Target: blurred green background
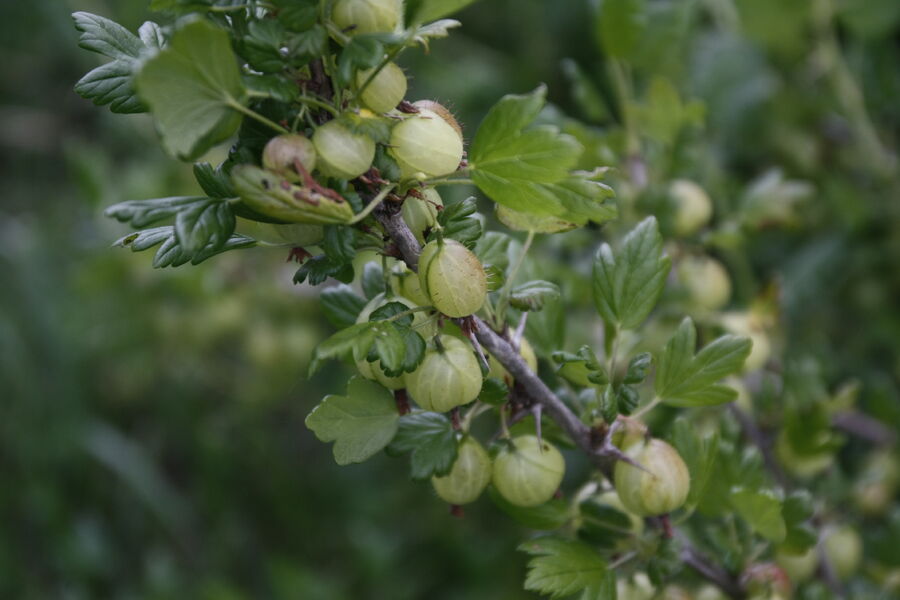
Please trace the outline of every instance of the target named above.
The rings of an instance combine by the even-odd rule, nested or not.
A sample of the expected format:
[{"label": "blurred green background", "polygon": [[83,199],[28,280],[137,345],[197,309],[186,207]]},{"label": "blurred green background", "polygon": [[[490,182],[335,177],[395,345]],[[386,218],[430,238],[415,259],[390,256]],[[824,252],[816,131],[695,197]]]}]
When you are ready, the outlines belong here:
[{"label": "blurred green background", "polygon": [[[152,270],[149,257],[109,247],[127,229],[101,215],[104,207],[120,200],[198,193],[188,167],[164,156],[147,115],[121,116],[79,98],[71,88],[97,57],[79,49],[69,14],[78,9],[105,15],[133,30],[152,16],[143,0],[38,0],[0,4],[0,177],[3,183],[0,229],[0,598],[359,598],[506,599],[534,597],[520,590],[525,560],[513,552],[522,531],[484,500],[455,520],[425,485],[408,484],[406,461],[379,456],[362,466],[336,467],[329,446],[318,442],[302,423],[307,412],[328,392],[340,392],[349,373],[335,364],[310,381],[304,377],[312,349],[331,330],[317,307],[315,289],[293,286],[283,250],[234,251],[193,268]],[[790,355],[815,354],[830,385],[851,376],[863,378],[865,408],[896,427],[900,422],[896,390],[900,329],[900,211],[895,152],[900,122],[900,4],[893,0],[650,0],[645,16],[650,33],[633,60],[651,182],[639,202],[653,203],[653,190],[675,176],[692,177],[709,188],[721,218],[753,206],[753,190],[791,214],[770,230],[765,212],[742,244],[719,247],[737,276],[737,303],[747,303],[771,281],[780,281],[785,311],[781,342]],[[458,15],[464,26],[425,55],[408,54],[402,62],[412,76],[411,98],[433,97],[455,109],[470,135],[488,107],[506,92],[526,92],[544,81],[554,106],[545,118],[569,128],[587,143],[590,163],[624,166],[620,108],[594,34],[594,5],[587,1],[483,0]],[[671,125],[672,106],[649,95],[651,78],[662,78],[703,109],[689,126]],[[573,239],[593,247],[603,237],[592,229]]]}]

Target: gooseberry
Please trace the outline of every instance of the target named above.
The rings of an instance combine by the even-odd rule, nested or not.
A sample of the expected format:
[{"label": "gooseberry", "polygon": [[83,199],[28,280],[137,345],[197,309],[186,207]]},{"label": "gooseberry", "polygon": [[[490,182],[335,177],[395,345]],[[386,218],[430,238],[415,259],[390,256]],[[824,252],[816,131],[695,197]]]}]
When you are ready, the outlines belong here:
[{"label": "gooseberry", "polygon": [[450,115],[448,111],[444,110],[445,117],[434,110],[426,108],[420,108],[418,113],[407,116],[392,129],[390,144],[390,151],[400,167],[402,176],[406,178],[416,178],[418,173],[422,173],[427,177],[436,177],[450,174],[457,170],[463,155],[463,141],[459,126]]},{"label": "gooseberry", "polygon": [[621,501],[628,510],[640,516],[655,516],[669,513],[681,506],[687,498],[690,488],[690,476],[686,465],[676,450],[666,442],[658,439],[636,441],[625,449],[626,454],[642,466],[643,470],[623,461],[617,461],[615,468],[615,487]]},{"label": "gooseberry", "polygon": [[478,395],[482,386],[482,376],[480,367],[471,346],[459,339],[448,335],[441,335],[436,343],[431,344],[418,368],[406,377],[407,388],[416,402],[425,410],[439,412],[446,412],[454,408],[472,402]]},{"label": "gooseberry", "polygon": [[377,33],[392,33],[402,21],[402,0],[337,0],[332,10],[331,20],[341,29],[345,31],[350,35]]},{"label": "gooseberry", "polygon": [[451,317],[462,317],[470,315],[481,308],[486,298],[487,290],[487,280],[482,264],[475,255],[462,244],[452,239],[430,241],[423,249],[419,259],[419,278],[422,290],[436,308],[442,313]]},{"label": "gooseberry", "polygon": [[454,505],[461,505],[473,502],[479,497],[491,479],[491,461],[487,452],[479,442],[470,436],[466,436],[459,445],[457,457],[449,473],[442,477],[432,477],[432,484],[438,496],[445,501]]},{"label": "gooseberry", "polygon": [[[365,88],[360,96],[360,100],[370,109],[376,113],[385,113],[395,108],[403,99],[407,91],[407,79],[402,69],[391,61],[385,65]],[[374,71],[375,68],[358,71],[356,77],[356,86],[363,86]]]},{"label": "gooseberry", "polygon": [[352,179],[368,171],[372,164],[375,154],[375,142],[369,137],[360,133],[355,133],[338,121],[332,120],[317,128],[312,138],[313,143],[318,154],[318,170],[325,175],[346,179]]},{"label": "gooseberry", "polygon": [[492,480],[494,486],[504,499],[516,506],[529,507],[540,505],[551,499],[559,487],[565,471],[565,462],[561,453],[548,442],[540,440],[535,435],[522,435],[514,438],[499,452],[494,461]]},{"label": "gooseberry", "polygon": [[264,168],[279,174],[289,181],[296,183],[301,180],[301,174],[297,172],[295,164],[298,160],[307,172],[312,172],[316,163],[316,153],[314,145],[308,138],[299,134],[283,134],[271,139],[264,148],[262,156],[262,161]]}]

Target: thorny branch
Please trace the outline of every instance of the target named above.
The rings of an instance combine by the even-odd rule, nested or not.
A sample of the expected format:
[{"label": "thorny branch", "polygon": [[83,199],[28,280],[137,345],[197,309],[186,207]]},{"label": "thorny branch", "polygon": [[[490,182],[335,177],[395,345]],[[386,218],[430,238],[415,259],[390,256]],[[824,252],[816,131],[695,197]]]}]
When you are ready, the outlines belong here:
[{"label": "thorny branch", "polygon": [[[547,387],[545,383],[530,369],[508,339],[495,331],[485,322],[475,315],[458,321],[469,321],[465,325],[472,328],[479,343],[498,360],[517,382],[517,389],[526,395],[531,402],[542,406],[544,410],[590,458],[594,465],[611,481],[616,460],[630,460],[612,444],[611,438],[616,426],[601,432],[592,429],[582,422],[570,408]],[[373,213],[409,268],[416,271],[421,247],[413,234],[401,217],[399,206],[383,204]],[[746,596],[734,576],[701,555],[684,535],[679,533],[682,544],[681,558],[684,562],[732,598],[741,599]]]}]

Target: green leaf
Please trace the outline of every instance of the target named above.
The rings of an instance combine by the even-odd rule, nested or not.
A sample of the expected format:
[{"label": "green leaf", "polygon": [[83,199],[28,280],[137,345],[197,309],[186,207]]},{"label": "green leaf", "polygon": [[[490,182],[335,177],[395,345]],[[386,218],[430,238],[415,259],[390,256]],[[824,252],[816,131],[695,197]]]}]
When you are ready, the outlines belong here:
[{"label": "green leaf", "polygon": [[714,384],[725,376],[739,371],[750,352],[752,343],[748,337],[725,335],[713,341],[694,356],[696,344],[696,330],[692,320],[687,316],[682,322],[675,334],[666,345],[656,374],[655,393],[668,405],[685,407],[710,406],[732,401],[737,397],[737,393],[729,387]]},{"label": "green leaf", "polygon": [[318,369],[322,361],[334,358],[352,358],[357,361],[367,356],[375,340],[376,334],[375,323],[365,322],[350,326],[334,334],[319,344],[314,351],[309,370],[309,376],[313,375]]},{"label": "green leaf", "polygon": [[522,311],[540,311],[548,300],[557,300],[560,296],[560,291],[557,285],[547,281],[540,280],[536,280],[521,284],[513,288],[510,294],[509,301],[510,305],[515,308]]},{"label": "green leaf", "polygon": [[557,349],[564,345],[565,337],[566,314],[561,299],[547,301],[543,310],[530,314],[526,326],[526,336],[533,346],[538,355],[548,357]]},{"label": "green leaf", "polygon": [[473,3],[476,0],[410,0],[407,4],[407,23],[412,24],[418,24],[433,21],[450,15]]},{"label": "green leaf", "polygon": [[339,81],[346,85],[350,83],[356,70],[372,68],[379,64],[384,55],[384,46],[376,37],[369,35],[356,35],[344,47],[339,56],[337,74]]},{"label": "green leaf", "polygon": [[512,238],[504,233],[489,231],[478,239],[474,251],[484,265],[490,265],[495,266],[505,272],[509,265],[509,257],[508,252]]},{"label": "green leaf", "polygon": [[169,46],[145,62],[136,78],[138,92],[147,103],[155,118],[165,146],[170,153],[182,159],[189,160],[198,156],[236,132],[242,117],[233,107],[246,101],[236,58],[232,51],[228,34],[207,21],[197,20],[183,26],[174,33]]},{"label": "green leaf", "polygon": [[609,570],[604,575],[601,581],[586,588],[582,594],[580,600],[617,600],[617,580],[615,571]]},{"label": "green leaf", "polygon": [[239,47],[242,56],[254,70],[264,73],[277,73],[284,68],[285,57],[281,53],[281,49],[284,45],[283,40],[286,33],[284,28],[278,20],[267,19],[265,20],[254,20],[249,23],[247,35],[241,41]]},{"label": "green leaf", "polygon": [[779,547],[793,553],[803,553],[816,543],[817,535],[809,520],[813,515],[814,511],[812,498],[809,492],[803,490],[793,492],[783,501],[782,514],[787,530],[785,540]]},{"label": "green leaf", "polygon": [[355,249],[356,236],[353,228],[344,226],[331,225],[325,227],[325,233],[322,247],[328,257],[335,263],[348,263],[352,261],[356,254]]},{"label": "green leaf", "polygon": [[563,204],[552,192],[536,185],[557,183],[569,176],[569,170],[574,167],[583,149],[575,139],[558,131],[554,126],[542,126],[524,130],[536,117],[545,102],[546,88],[541,86],[529,94],[504,96],[489,112],[480,126],[469,151],[470,168],[473,181],[481,190],[495,201],[517,211],[541,215],[562,215],[565,211]]},{"label": "green leaf", "polygon": [[421,44],[427,53],[429,46],[430,39],[444,38],[449,36],[449,30],[461,26],[459,21],[451,19],[441,19],[416,28],[412,35],[412,39],[414,43]]},{"label": "green leaf", "polygon": [[324,282],[330,277],[347,284],[353,280],[354,272],[352,263],[342,263],[336,262],[324,255],[320,255],[308,259],[304,263],[297,271],[294,276],[293,281],[296,285],[308,281],[310,285],[319,285]]},{"label": "green leaf", "polygon": [[119,113],[139,113],[147,110],[134,92],[133,78],[141,56],[145,50],[158,48],[163,42],[158,26],[154,23],[147,22],[141,28],[139,38],[120,25],[106,18],[86,12],[77,12],[72,15],[77,29],[81,33],[78,46],[114,60],[89,72],[77,82],[74,89],[81,96],[92,101],[97,105],[109,105],[112,112]]},{"label": "green leaf", "polygon": [[607,572],[606,562],[589,546],[580,542],[548,537],[531,540],[520,545],[518,549],[534,556],[528,563],[528,571],[524,585],[525,589],[548,595],[552,598],[561,598],[578,592],[602,582]]},{"label": "green leaf", "polygon": [[227,242],[234,231],[236,220],[229,203],[218,199],[208,199],[204,202],[198,202],[190,205],[177,213],[175,223],[175,232],[178,242],[185,252],[193,254],[208,246],[212,249],[219,248]]},{"label": "green leaf", "polygon": [[626,374],[624,379],[624,383],[629,384],[638,384],[643,382],[646,377],[652,362],[652,355],[648,352],[644,352],[635,356],[630,360]]},{"label": "green leaf", "polygon": [[590,346],[583,345],[576,354],[565,352],[554,352],[552,356],[553,360],[560,365],[556,373],[576,385],[587,387],[594,384],[605,385],[609,383],[609,377],[605,368],[597,358]]},{"label": "green leaf", "polygon": [[782,502],[771,490],[753,490],[741,487],[736,487],[731,490],[730,501],[737,512],[751,527],[755,531],[767,539],[776,543],[781,542],[786,537],[786,528],[782,513]]},{"label": "green leaf", "polygon": [[[482,223],[474,216],[477,211],[477,203],[473,196],[462,201],[452,204],[448,204],[438,215],[438,222],[443,227],[442,234],[445,238],[453,239],[465,245],[470,249],[474,248],[477,241],[482,235]],[[438,231],[434,230],[428,237],[428,241],[436,239]]]},{"label": "green leaf", "polygon": [[593,274],[593,290],[595,304],[600,315],[608,325],[632,330],[643,322],[656,304],[662,292],[671,263],[670,259],[662,254],[663,241],[654,217],[648,217],[627,234],[621,247],[615,254],[609,244],[604,243],[600,248],[594,261]]},{"label": "green leaf", "polygon": [[193,173],[196,180],[205,193],[212,198],[219,198],[223,199],[236,197],[237,195],[232,185],[228,174],[224,172],[221,166],[215,169],[208,163],[195,163],[193,166]]},{"label": "green leaf", "polygon": [[703,495],[710,477],[713,471],[716,458],[718,454],[718,447],[719,441],[718,434],[706,435],[701,437],[687,420],[679,417],[675,422],[672,433],[672,443],[687,465],[691,481],[687,504],[693,506]]},{"label": "green leaf", "polygon": [[644,25],[643,18],[646,13],[644,0],[604,0],[600,5],[597,22],[597,34],[603,50],[609,57],[622,58],[629,58],[634,52],[637,47]]},{"label": "green leaf", "polygon": [[169,266],[177,267],[189,262],[194,265],[198,264],[213,256],[229,250],[247,248],[255,245],[256,241],[251,238],[238,234],[233,234],[221,244],[211,242],[196,250],[189,251],[182,247],[178,240],[174,226],[164,226],[133,233],[123,237],[115,242],[113,246],[124,247],[129,247],[135,252],[142,251],[160,245],[152,263],[154,268],[161,268]]},{"label": "green leaf", "polygon": [[514,520],[527,528],[542,531],[550,531],[558,529],[567,523],[570,518],[569,504],[564,500],[554,498],[536,507],[523,507],[511,504],[492,486],[489,490],[489,496],[496,506]]},{"label": "green leaf", "polygon": [[495,406],[499,406],[503,404],[508,400],[509,394],[509,389],[505,382],[493,377],[488,377],[484,379],[478,398],[483,403]]},{"label": "green leaf", "polygon": [[190,196],[188,197],[175,197],[128,201],[119,203],[109,207],[104,212],[105,216],[113,218],[121,222],[126,222],[137,228],[144,227],[161,220],[172,218],[180,212],[198,204],[203,205],[211,199],[204,197]]},{"label": "green leaf", "polygon": [[364,299],[358,296],[349,285],[341,284],[323,290],[320,297],[323,312],[330,323],[338,328],[344,328],[353,325],[366,303]]},{"label": "green leaf", "polygon": [[346,396],[328,395],[307,417],[304,424],[323,442],[335,442],[333,452],[337,464],[342,465],[362,462],[386,447],[394,437],[398,429],[399,417],[394,399],[387,390],[378,384],[355,376],[349,382]]},{"label": "green leaf", "polygon": [[388,453],[395,455],[411,452],[411,478],[416,481],[426,480],[433,476],[443,476],[449,473],[457,456],[457,446],[456,435],[449,419],[441,414],[430,412],[419,412],[400,417],[398,432],[387,448]]}]

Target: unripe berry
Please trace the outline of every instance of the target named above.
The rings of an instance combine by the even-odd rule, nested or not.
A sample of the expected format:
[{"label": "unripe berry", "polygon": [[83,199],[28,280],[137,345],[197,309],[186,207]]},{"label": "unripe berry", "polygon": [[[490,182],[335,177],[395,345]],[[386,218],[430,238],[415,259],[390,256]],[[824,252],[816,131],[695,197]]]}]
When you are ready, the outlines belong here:
[{"label": "unripe berry", "polygon": [[862,557],[862,541],[859,535],[851,526],[845,526],[829,527],[823,534],[824,551],[829,563],[838,577],[842,579],[847,579],[856,572]]},{"label": "unripe berry", "polygon": [[409,116],[393,127],[390,143],[390,152],[397,161],[404,178],[415,178],[419,172],[428,177],[436,177],[450,174],[457,170],[463,155],[463,140],[457,123],[448,121],[437,112],[429,109],[420,109],[419,113]]},{"label": "unripe berry", "polygon": [[656,516],[669,513],[682,506],[687,498],[690,488],[690,476],[686,465],[676,450],[666,442],[658,439],[636,442],[626,449],[626,454],[647,470],[642,470],[623,461],[617,461],[615,468],[615,488],[624,506],[630,511],[640,516]]},{"label": "unripe berry", "polygon": [[771,355],[771,343],[769,337],[751,313],[745,312],[732,311],[723,314],[720,320],[723,326],[731,333],[750,337],[752,344],[751,351],[744,364],[743,371],[748,372],[763,368]]},{"label": "unripe berry", "polygon": [[446,335],[440,335],[438,344],[426,351],[424,359],[417,369],[406,377],[407,388],[417,403],[425,410],[439,412],[446,412],[454,408],[472,402],[478,395],[482,386],[482,376],[479,364],[471,347],[460,339]]},{"label": "unripe berry", "polygon": [[318,165],[319,171],[326,175],[346,179],[352,179],[368,171],[372,164],[375,154],[375,142],[366,135],[353,132],[341,123],[333,120],[326,123],[316,129],[312,139],[319,158]]},{"label": "unripe berry", "polygon": [[655,596],[656,590],[646,573],[638,572],[632,578],[618,577],[616,585],[617,593],[617,600],[650,600]]},{"label": "unripe berry", "polygon": [[[385,65],[365,88],[360,97],[363,104],[376,113],[385,113],[394,109],[405,97],[407,90],[407,79],[402,69],[392,62]],[[357,86],[362,87],[374,71],[374,68],[357,72],[356,79]]]},{"label": "unripe berry", "polygon": [[419,261],[419,278],[422,290],[430,299],[433,306],[446,315],[454,318],[468,316],[481,308],[486,298],[487,290],[486,276],[482,265],[478,258],[462,244],[452,239],[430,241],[422,250]]},{"label": "unripe berry", "polygon": [[[512,378],[509,373],[494,356],[489,354],[488,359],[490,370],[488,376],[505,381],[508,385],[512,383]],[[519,353],[533,372],[537,372],[538,364],[536,354],[527,339],[522,338],[520,344]]]},{"label": "unripe berry", "polygon": [[688,292],[692,303],[698,307],[710,311],[715,311],[727,304],[731,296],[731,282],[727,272],[720,262],[710,257],[704,256],[688,256],[681,261],[678,267],[679,278]]},{"label": "unripe berry", "polygon": [[316,154],[314,144],[305,136],[298,134],[283,134],[271,139],[264,148],[262,156],[262,162],[265,169],[275,172],[292,182],[297,182],[301,180],[301,175],[296,171],[295,162],[299,161],[307,172],[312,172],[316,163]]},{"label": "unripe berry", "polygon": [[796,585],[800,584],[810,579],[815,572],[818,565],[818,553],[816,547],[812,546],[806,552],[799,554],[794,554],[779,550],[775,555],[775,561],[787,574],[792,582]]},{"label": "unripe berry", "polygon": [[775,446],[776,454],[784,467],[792,474],[801,478],[808,479],[820,474],[831,466],[834,462],[834,455],[832,451],[826,450],[811,454],[798,454],[792,446],[785,430],[778,436]]},{"label": "unripe berry", "polygon": [[461,505],[473,502],[479,497],[490,481],[492,471],[490,457],[479,441],[467,435],[459,445],[457,458],[448,474],[442,477],[432,477],[432,484],[438,496],[445,501],[454,505]]},{"label": "unripe berry", "polygon": [[740,578],[740,582],[747,592],[748,600],[789,600],[792,596],[793,591],[791,581],[783,569],[773,563],[756,563],[749,565]]},{"label": "unripe berry", "polygon": [[861,511],[868,515],[875,516],[883,514],[890,507],[895,495],[900,477],[900,466],[890,449],[875,452],[868,457],[860,475],[854,487],[854,498]]},{"label": "unripe berry", "polygon": [[[388,389],[396,390],[406,387],[406,379],[409,374],[404,374],[395,377],[391,377],[385,374],[380,365],[380,361],[368,362],[364,357],[356,362],[357,369],[363,377],[376,381]],[[361,323],[368,322],[372,313],[379,308],[391,302],[398,302],[409,308],[414,308],[415,304],[405,298],[398,296],[387,297],[384,293],[375,296],[363,309],[358,316],[356,322]],[[421,323],[425,318],[423,313],[414,313],[413,328],[417,323],[417,318]]]},{"label": "unripe berry", "polygon": [[391,287],[395,294],[403,296],[411,300],[420,306],[427,306],[431,304],[431,300],[422,291],[420,282],[417,272],[410,270],[405,264],[401,263],[392,271]]},{"label": "unripe berry", "polygon": [[712,216],[712,202],[702,187],[690,180],[675,180],[670,184],[669,193],[675,204],[675,209],[673,226],[676,234],[680,236],[690,236],[706,225]]},{"label": "unripe berry", "polygon": [[374,33],[392,33],[402,21],[402,0],[337,0],[332,11],[332,19],[335,24],[350,35]]},{"label": "unripe berry", "polygon": [[421,245],[425,243],[425,232],[435,225],[439,209],[443,204],[442,198],[434,188],[421,189],[422,199],[409,195],[404,199],[402,207],[402,217]]},{"label": "unripe berry", "polygon": [[524,435],[510,439],[510,445],[503,448],[494,460],[492,480],[494,486],[504,499],[516,506],[529,507],[541,505],[551,499],[559,487],[565,471],[565,460],[557,449],[546,441],[541,441],[534,435]]}]

